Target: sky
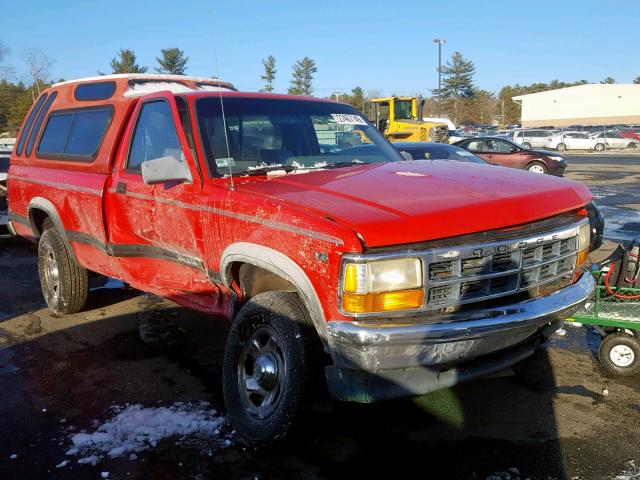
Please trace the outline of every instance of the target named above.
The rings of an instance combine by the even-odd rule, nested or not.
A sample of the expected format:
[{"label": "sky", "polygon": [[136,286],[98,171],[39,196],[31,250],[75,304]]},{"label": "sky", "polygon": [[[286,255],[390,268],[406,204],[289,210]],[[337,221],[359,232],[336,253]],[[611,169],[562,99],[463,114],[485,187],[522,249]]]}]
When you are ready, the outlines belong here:
[{"label": "sky", "polygon": [[161,48],[180,47],[189,58],[188,74],[207,76],[217,75],[245,91],[261,89],[262,60],[271,54],[277,58],[276,91],[285,92],[290,83],[292,63],[306,56],[315,60],[318,70],[314,80],[315,96],[330,96],[334,91],[348,92],[355,86],[382,94],[429,94],[437,85],[437,46],[432,39],[445,39],[443,62],[456,50],[476,64],[475,84],[480,88],[496,92],[505,84],[585,80],[597,82],[610,75],[620,83],[630,83],[640,72],[637,60],[640,44],[640,2],[633,0],[497,1],[481,0],[431,1],[347,1],[161,0],[84,0],[31,0],[22,6],[14,1],[4,12],[0,40],[12,50],[5,62],[13,67],[16,79],[28,80],[23,51],[37,47],[54,60],[50,77],[69,79],[96,75],[97,71],[110,72],[109,62],[120,48],[134,49],[139,64],[153,69]]}]

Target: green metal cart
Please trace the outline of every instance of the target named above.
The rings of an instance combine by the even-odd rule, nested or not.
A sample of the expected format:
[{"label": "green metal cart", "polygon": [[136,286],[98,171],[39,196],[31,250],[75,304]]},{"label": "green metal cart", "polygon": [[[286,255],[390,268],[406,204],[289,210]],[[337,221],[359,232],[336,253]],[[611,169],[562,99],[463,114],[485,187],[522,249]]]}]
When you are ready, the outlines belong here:
[{"label": "green metal cart", "polygon": [[591,299],[569,320],[592,326],[602,337],[598,353],[599,361],[606,370],[615,375],[628,376],[640,373],[640,288],[610,287],[605,282],[607,269],[592,271],[597,280],[598,284]]}]

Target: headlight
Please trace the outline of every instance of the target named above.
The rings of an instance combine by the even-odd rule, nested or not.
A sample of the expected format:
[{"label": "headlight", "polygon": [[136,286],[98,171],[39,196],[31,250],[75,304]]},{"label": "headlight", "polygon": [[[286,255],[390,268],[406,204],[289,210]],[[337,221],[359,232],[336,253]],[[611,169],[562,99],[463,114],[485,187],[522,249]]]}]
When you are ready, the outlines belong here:
[{"label": "headlight", "polygon": [[424,295],[421,260],[414,258],[402,258],[398,259],[375,261],[364,263],[353,263],[349,262],[344,264],[342,283],[342,308],[344,312],[357,314],[382,312],[418,308],[422,306],[424,299]]},{"label": "headlight", "polygon": [[587,222],[579,227],[578,238],[578,253],[576,263],[576,269],[580,268],[587,260],[589,252],[591,232],[590,224]]},{"label": "headlight", "polygon": [[555,155],[549,155],[548,158],[555,161],[563,161],[565,160],[564,157]]}]

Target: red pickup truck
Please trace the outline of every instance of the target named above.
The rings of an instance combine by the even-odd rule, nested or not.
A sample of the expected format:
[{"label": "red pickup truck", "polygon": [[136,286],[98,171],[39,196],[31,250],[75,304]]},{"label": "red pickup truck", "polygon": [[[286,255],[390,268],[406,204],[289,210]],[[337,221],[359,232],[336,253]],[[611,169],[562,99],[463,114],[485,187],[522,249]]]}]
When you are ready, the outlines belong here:
[{"label": "red pickup truck", "polygon": [[183,76],[117,75],[60,83],[44,91],[28,113],[12,156],[8,179],[10,227],[18,234],[38,243],[38,265],[44,298],[54,314],[78,313],[87,301],[89,275],[104,274],[202,312],[230,319],[223,373],[223,387],[227,414],[242,440],[256,446],[281,438],[310,392],[311,378],[321,372],[333,399],[367,402],[405,395],[417,395],[495,372],[526,357],[587,299],[595,286],[591,276],[582,272],[591,242],[586,207],[592,196],[585,186],[571,181],[473,163],[406,161],[356,109],[333,101],[284,95],[237,92],[229,83]]}]

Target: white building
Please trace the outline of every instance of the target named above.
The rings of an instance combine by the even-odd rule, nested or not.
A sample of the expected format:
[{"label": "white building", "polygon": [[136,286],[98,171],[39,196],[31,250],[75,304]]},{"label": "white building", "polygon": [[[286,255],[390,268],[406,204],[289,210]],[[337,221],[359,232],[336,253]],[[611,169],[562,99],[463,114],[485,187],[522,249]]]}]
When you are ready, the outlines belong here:
[{"label": "white building", "polygon": [[602,125],[625,124],[640,124],[640,85],[632,84],[587,84],[577,86],[512,97],[514,102],[522,104],[522,126],[527,127],[538,127],[545,126],[564,127],[572,125]]}]

